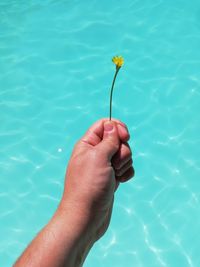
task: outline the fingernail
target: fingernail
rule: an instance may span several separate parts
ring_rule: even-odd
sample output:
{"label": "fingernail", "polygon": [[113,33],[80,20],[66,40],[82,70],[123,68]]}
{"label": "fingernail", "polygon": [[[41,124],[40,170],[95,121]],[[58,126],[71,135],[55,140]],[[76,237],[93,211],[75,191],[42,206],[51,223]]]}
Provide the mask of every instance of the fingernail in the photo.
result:
{"label": "fingernail", "polygon": [[113,123],[108,121],[109,122],[105,122],[104,125],[104,131],[109,132],[111,132],[112,131],[114,126],[113,127]]}

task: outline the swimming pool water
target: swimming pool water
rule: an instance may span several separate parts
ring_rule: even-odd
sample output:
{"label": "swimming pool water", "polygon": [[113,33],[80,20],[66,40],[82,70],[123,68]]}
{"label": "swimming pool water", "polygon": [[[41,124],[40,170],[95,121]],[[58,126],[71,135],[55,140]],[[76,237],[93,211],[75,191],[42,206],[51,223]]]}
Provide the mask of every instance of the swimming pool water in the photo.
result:
{"label": "swimming pool water", "polygon": [[200,95],[200,1],[163,0],[87,1],[49,1],[28,1],[0,0],[0,237],[0,266],[8,267],[12,264],[34,236],[51,217],[56,208],[62,192],[65,168],[73,146],[76,141],[93,122],[100,118],[108,116],[109,106],[109,90],[115,68],[111,62],[112,55],[120,54],[124,56],[125,64],[119,74],[114,93],[113,116],[125,122],[130,129],[131,139],[130,143],[133,150],[136,173],[135,179],[120,186],[117,195],[111,225],[105,236],[95,245],[85,263],[85,267],[122,267],[159,267],[163,266],[182,267],[200,267],[199,240],[200,218],[200,121],[199,117]]}

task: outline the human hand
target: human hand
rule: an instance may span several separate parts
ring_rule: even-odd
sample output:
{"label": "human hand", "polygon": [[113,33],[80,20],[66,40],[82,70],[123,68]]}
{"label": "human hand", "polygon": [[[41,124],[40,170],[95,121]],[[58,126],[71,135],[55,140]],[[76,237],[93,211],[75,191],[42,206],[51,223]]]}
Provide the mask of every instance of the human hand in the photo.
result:
{"label": "human hand", "polygon": [[50,221],[40,232],[15,263],[15,267],[22,267],[30,266],[35,267],[40,266],[47,267],[61,267],[65,266],[72,267],[81,267],[88,253],[95,241],[101,237],[105,232],[109,224],[113,206],[114,194],[120,182],[124,182],[130,179],[134,175],[134,171],[132,165],[131,150],[128,145],[129,135],[127,128],[123,123],[117,120],[108,121],[107,119],[102,119],[94,124],[75,146],[67,169],[64,193],[59,207]]}
{"label": "human hand", "polygon": [[120,183],[127,181],[134,176],[134,170],[132,166],[132,155],[131,150],[127,142],[129,139],[129,134],[125,124],[117,120],[102,119],[96,122],[77,143],[74,148],[66,173],[65,189],[64,192],[60,207],[69,213],[69,209],[74,214],[76,214],[76,220],[79,225],[91,233],[91,237],[95,241],[101,237],[105,232],[109,224],[112,211],[114,197],[114,193],[117,189]]}

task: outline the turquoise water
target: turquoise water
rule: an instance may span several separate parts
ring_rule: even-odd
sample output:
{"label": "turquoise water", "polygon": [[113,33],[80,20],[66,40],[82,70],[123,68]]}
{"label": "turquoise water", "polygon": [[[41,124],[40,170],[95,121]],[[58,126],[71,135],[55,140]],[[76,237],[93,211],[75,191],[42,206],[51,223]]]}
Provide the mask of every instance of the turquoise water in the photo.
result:
{"label": "turquoise water", "polygon": [[108,232],[93,248],[84,266],[89,267],[119,267],[123,266],[130,267],[200,267],[199,240],[200,218],[200,121],[199,117],[200,97],[200,2],[183,0],[126,1],[88,1],[28,1],[0,0],[0,237],[0,266],[9,267],[43,225],[49,220],[56,208],[62,192],[65,168],[74,144],[91,124],[100,118],[108,116],[109,90],[114,72],[114,67],[110,60],[114,54],[122,54],[125,59],[125,64],[118,76],[114,94],[113,116],[125,122],[130,129],[131,139],[130,143],[133,150],[136,173],[135,179],[121,186],[117,192],[112,221]]}

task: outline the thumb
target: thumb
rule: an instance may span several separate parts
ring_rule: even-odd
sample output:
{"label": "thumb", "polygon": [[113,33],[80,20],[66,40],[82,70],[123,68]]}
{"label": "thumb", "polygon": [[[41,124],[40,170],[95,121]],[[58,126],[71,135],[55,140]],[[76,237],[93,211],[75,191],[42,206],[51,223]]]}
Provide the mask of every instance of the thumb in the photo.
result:
{"label": "thumb", "polygon": [[106,157],[107,157],[110,161],[113,156],[118,150],[119,149],[120,141],[118,133],[117,126],[114,121],[105,121],[103,127],[104,125],[103,137],[102,141],[96,146],[98,146],[98,150],[99,148],[105,156]]}

